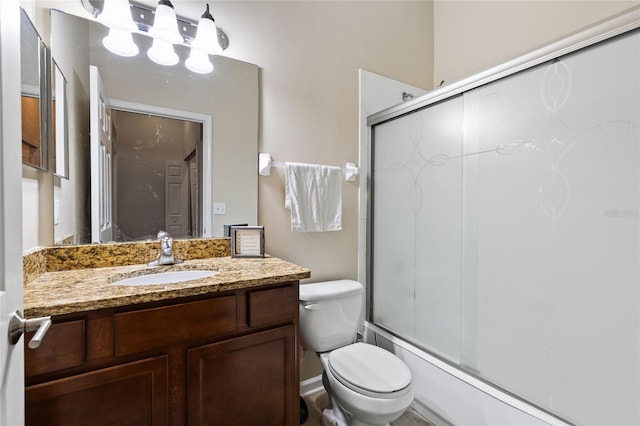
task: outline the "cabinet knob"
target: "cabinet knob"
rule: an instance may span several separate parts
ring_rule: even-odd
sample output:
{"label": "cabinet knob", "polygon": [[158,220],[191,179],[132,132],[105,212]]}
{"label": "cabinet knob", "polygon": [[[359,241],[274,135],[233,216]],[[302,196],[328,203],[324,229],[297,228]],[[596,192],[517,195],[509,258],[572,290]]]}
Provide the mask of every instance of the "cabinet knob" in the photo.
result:
{"label": "cabinet knob", "polygon": [[28,344],[29,348],[34,349],[38,348],[52,323],[50,316],[30,319],[25,319],[20,311],[15,311],[12,316],[9,323],[9,340],[11,344],[16,344],[24,333],[32,331],[37,331]]}

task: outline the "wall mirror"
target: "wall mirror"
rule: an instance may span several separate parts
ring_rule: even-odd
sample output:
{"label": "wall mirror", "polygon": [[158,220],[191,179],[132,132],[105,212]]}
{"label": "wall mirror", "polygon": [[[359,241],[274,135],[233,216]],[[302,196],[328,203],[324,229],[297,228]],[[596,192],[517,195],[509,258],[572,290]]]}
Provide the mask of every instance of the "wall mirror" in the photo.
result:
{"label": "wall mirror", "polygon": [[[74,234],[76,243],[141,240],[154,239],[159,227],[170,230],[170,223],[165,221],[174,205],[169,202],[166,158],[143,157],[144,148],[164,146],[177,137],[167,131],[162,121],[148,119],[151,115],[173,119],[196,117],[196,121],[204,124],[202,131],[197,131],[196,149],[185,149],[181,160],[195,184],[189,191],[198,190],[187,198],[187,237],[222,237],[224,224],[242,223],[257,224],[257,165],[259,70],[256,65],[221,56],[211,56],[215,69],[211,74],[201,75],[190,72],[183,64],[189,53],[187,46],[175,45],[180,61],[176,66],[161,66],[150,61],[146,54],[153,41],[145,35],[132,34],[141,52],[135,57],[119,57],[104,48],[101,41],[108,35],[108,29],[95,21],[51,9],[51,50],[62,75],[67,77],[66,107],[68,112],[69,168],[69,182],[54,194],[56,207],[60,214],[60,220],[56,227],[65,227],[66,231],[56,232],[56,236]],[[97,232],[92,231],[92,221],[87,212],[97,197],[91,187],[91,178],[99,172],[91,165],[90,144],[90,129],[91,91],[90,66],[96,67],[103,84],[105,106],[108,102],[114,113],[108,112],[109,137],[113,137],[110,165],[113,199],[109,205],[101,205],[100,225],[112,226],[113,230],[105,237],[96,238]],[[138,226],[128,229],[117,220],[124,217],[123,210],[132,211],[134,205],[125,199],[119,199],[118,187],[140,188],[135,209],[138,221],[128,219],[127,223],[141,223],[146,218],[160,216],[163,220],[151,229],[142,229]],[[138,131],[124,130],[121,111],[133,112],[145,119]],[[118,177],[116,166],[136,162],[139,172]],[[125,145],[119,146],[119,138],[132,137]],[[153,155],[160,155],[161,149],[156,149]],[[214,216],[213,207],[214,202],[218,208]],[[192,170],[195,163],[200,168]]]}
{"label": "wall mirror", "polygon": [[67,81],[55,60],[52,60],[51,89],[51,109],[52,113],[50,122],[52,127],[52,139],[51,139],[53,155],[53,172],[59,177],[68,179],[69,175],[68,162],[68,135],[67,131],[68,123],[68,116],[66,103]]}
{"label": "wall mirror", "polygon": [[22,121],[22,159],[23,163],[46,171],[47,165],[47,152],[46,109],[42,101],[46,86],[44,77],[47,71],[45,65],[46,49],[35,27],[25,11],[21,9],[20,39],[21,47],[21,99]]}

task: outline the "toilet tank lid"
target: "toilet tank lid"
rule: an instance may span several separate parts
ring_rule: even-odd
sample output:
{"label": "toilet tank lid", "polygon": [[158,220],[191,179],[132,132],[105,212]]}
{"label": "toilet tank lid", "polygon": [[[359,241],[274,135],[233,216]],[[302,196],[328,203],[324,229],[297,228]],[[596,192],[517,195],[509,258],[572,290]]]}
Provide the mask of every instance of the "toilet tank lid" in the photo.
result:
{"label": "toilet tank lid", "polygon": [[327,281],[299,285],[299,300],[304,301],[316,301],[329,299],[346,297],[362,293],[364,289],[362,284],[360,282],[352,280],[337,280],[333,281]]}

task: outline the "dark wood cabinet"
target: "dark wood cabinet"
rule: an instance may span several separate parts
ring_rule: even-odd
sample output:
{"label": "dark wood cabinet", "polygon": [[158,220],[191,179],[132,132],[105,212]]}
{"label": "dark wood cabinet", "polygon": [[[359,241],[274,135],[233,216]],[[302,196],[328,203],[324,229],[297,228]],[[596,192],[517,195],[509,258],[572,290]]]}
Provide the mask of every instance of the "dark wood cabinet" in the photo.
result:
{"label": "dark wood cabinet", "polygon": [[26,425],[33,425],[263,425],[299,425],[298,320],[298,281],[276,286],[267,286],[147,304],[54,317],[51,329],[38,350],[25,349],[26,386]]}
{"label": "dark wood cabinet", "polygon": [[188,354],[188,424],[192,426],[211,425],[275,426],[299,424],[293,416],[295,412],[291,404],[298,405],[298,387],[296,376],[290,367],[295,361],[295,327],[290,325],[191,349]]}
{"label": "dark wood cabinet", "polygon": [[47,426],[96,425],[151,425],[155,426],[166,425],[168,420],[167,400],[168,396],[167,357],[163,356],[97,370],[32,386],[27,389],[27,399],[26,424]]}

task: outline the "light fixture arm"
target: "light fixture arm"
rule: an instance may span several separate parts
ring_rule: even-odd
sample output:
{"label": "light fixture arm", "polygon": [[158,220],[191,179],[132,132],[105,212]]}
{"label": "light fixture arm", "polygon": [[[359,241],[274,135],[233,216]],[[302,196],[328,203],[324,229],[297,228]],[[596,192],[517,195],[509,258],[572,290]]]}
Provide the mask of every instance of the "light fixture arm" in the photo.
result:
{"label": "light fixture arm", "polygon": [[[133,1],[129,1],[134,21],[141,32],[147,33],[153,24],[153,9],[143,4]],[[188,18],[177,16],[179,31],[188,45],[194,40],[198,23]],[[80,0],[82,7],[95,18],[102,11],[92,3],[91,0]],[[224,31],[217,27],[217,32],[218,42],[222,50],[226,50],[229,45],[229,41],[228,37]],[[208,3],[205,15],[209,10]],[[212,20],[214,18],[209,14]]]}

